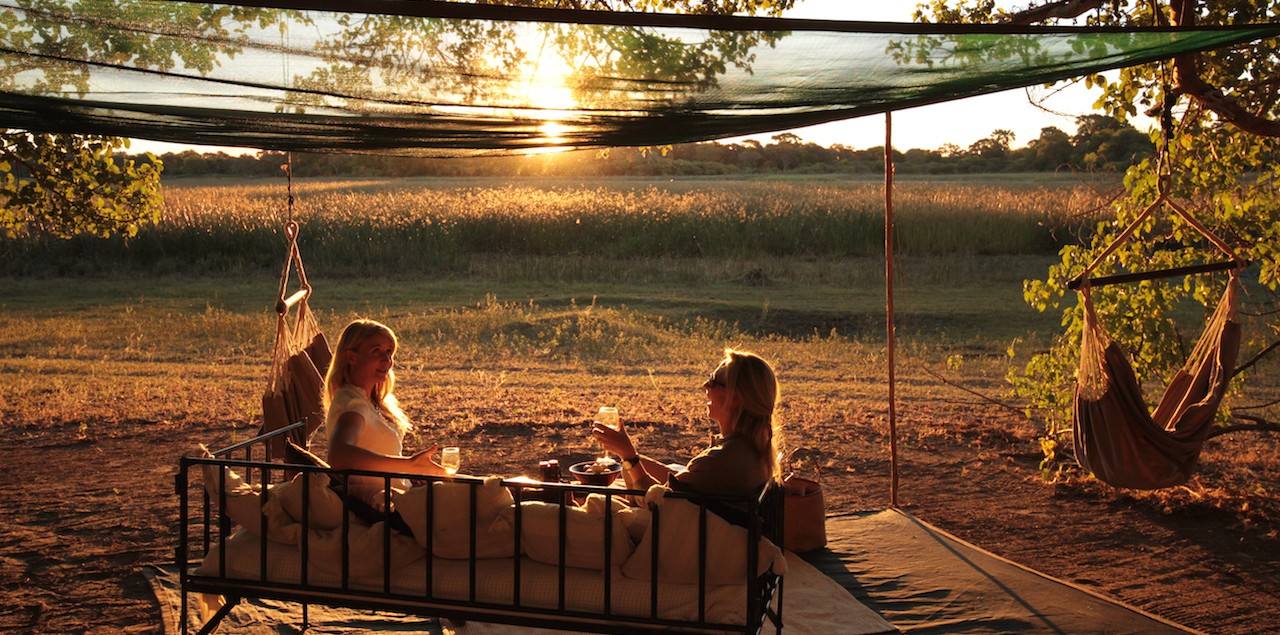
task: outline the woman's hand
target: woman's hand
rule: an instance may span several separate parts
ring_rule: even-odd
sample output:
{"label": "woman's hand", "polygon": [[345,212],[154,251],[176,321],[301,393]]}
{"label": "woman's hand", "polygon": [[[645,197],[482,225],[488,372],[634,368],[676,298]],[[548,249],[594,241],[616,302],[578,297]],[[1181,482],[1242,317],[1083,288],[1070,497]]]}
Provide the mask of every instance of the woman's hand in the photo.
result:
{"label": "woman's hand", "polygon": [[606,451],[611,452],[619,456],[624,460],[637,455],[635,447],[627,432],[623,423],[620,420],[617,429],[598,422],[593,423],[591,432],[594,438],[603,445]]}
{"label": "woman's hand", "polygon": [[432,457],[439,449],[438,443],[425,450],[420,451],[406,458],[411,468],[405,471],[427,475],[442,475],[448,473]]}

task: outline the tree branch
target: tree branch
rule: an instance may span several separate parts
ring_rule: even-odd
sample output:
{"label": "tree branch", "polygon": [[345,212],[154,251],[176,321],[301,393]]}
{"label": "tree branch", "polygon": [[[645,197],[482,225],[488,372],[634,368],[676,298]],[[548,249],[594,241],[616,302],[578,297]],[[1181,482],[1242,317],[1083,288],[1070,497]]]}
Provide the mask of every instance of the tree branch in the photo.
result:
{"label": "tree branch", "polygon": [[1261,432],[1265,431],[1276,432],[1280,432],[1280,423],[1273,422],[1259,417],[1244,415],[1238,415],[1236,419],[1252,422],[1250,423],[1236,423],[1221,427],[1214,428],[1206,437],[1206,439],[1215,437],[1231,433],[1245,431],[1256,431]]}
{"label": "tree branch", "polygon": [[[1265,137],[1280,137],[1280,120],[1270,119],[1247,110],[1235,99],[1224,94],[1219,88],[1209,85],[1200,75],[1199,54],[1177,55],[1172,61],[1175,84],[1166,98],[1170,103],[1182,94],[1215,114],[1222,120],[1245,132]],[[1036,24],[1050,19],[1069,19],[1078,17],[1088,11],[1100,9],[1107,0],[1057,0],[1046,4],[1005,15],[1003,21],[1011,24],[1022,25]],[[1200,0],[1170,0],[1170,7],[1173,26],[1195,26],[1195,15]],[[1151,110],[1158,112],[1159,105]]]}
{"label": "tree branch", "polygon": [[1043,425],[1043,422],[1031,417],[1024,411],[1018,408],[959,385],[947,379],[926,366],[922,366],[923,370],[930,375],[942,382],[957,389],[970,394],[984,401],[1004,408],[1016,413],[1021,417],[1031,422]]}
{"label": "tree branch", "polygon": [[1280,346],[1280,341],[1272,343],[1257,354],[1247,362],[1239,366],[1232,372],[1231,377],[1233,378],[1256,364],[1266,355]]}
{"label": "tree branch", "polygon": [[[1242,131],[1261,136],[1280,137],[1280,121],[1269,119],[1246,110],[1233,98],[1227,96],[1219,89],[1210,85],[1201,78],[1199,68],[1199,54],[1178,55],[1172,61],[1175,85],[1172,90],[1174,96],[1185,95]],[[1171,0],[1170,5],[1173,25],[1190,27],[1195,26],[1195,16],[1199,0]]]}
{"label": "tree branch", "polygon": [[1280,404],[1280,399],[1276,399],[1269,402],[1259,404],[1243,406],[1239,405],[1232,405],[1232,411],[1249,410],[1254,410],[1266,408],[1279,404]]}
{"label": "tree branch", "polygon": [[1019,25],[1029,25],[1039,23],[1051,19],[1069,19],[1078,17],[1088,11],[1101,8],[1106,0],[1057,0],[1037,7],[1030,7],[1022,11],[1005,15],[1003,21],[1010,24]]}

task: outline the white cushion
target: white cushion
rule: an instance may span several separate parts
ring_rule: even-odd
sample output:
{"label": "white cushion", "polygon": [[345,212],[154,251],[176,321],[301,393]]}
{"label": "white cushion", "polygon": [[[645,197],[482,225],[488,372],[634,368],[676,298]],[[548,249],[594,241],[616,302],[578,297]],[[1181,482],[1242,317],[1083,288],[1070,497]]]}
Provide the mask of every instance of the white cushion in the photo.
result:
{"label": "white cushion", "polygon": [[[521,545],[530,559],[548,564],[558,565],[560,561],[560,515],[563,507],[566,519],[565,561],[567,566],[591,569],[603,569],[605,564],[605,524],[606,510],[605,497],[600,494],[589,494],[585,507],[563,506],[558,504],[532,501],[521,503]],[[611,566],[621,566],[632,553],[635,543],[627,529],[626,516],[633,516],[638,512],[618,497],[612,497],[612,553]]]}
{"label": "white cushion", "polygon": [[[698,504],[673,496],[665,496],[666,488],[653,485],[646,494],[645,501],[658,507],[656,517],[660,526],[658,562],[658,579],[662,582],[697,583],[699,574],[699,526],[701,513]],[[706,584],[744,584],[747,579],[747,530],[730,523],[709,510],[706,514]],[[631,578],[650,580],[653,554],[652,524],[631,556],[622,567],[623,575]],[[756,575],[763,574],[772,567],[775,573],[785,573],[786,563],[783,551],[763,536],[757,545],[759,567]]]}
{"label": "white cushion", "polygon": [[[470,542],[471,485],[464,482],[441,481],[432,484],[433,515],[429,521],[427,511],[427,485],[412,488],[405,492],[393,491],[392,497],[395,508],[411,529],[419,545],[427,547],[427,534],[431,531],[431,548],[434,556],[445,558],[464,559],[471,557]],[[476,558],[501,558],[514,556],[516,552],[516,538],[507,513],[514,504],[514,499],[499,477],[491,476],[476,488]]]}
{"label": "white cushion", "polygon": [[324,473],[298,473],[289,483],[270,490],[292,519],[300,523],[302,519],[303,495],[303,482],[306,481],[310,494],[306,502],[309,513],[309,530],[322,530],[333,529],[341,526],[343,515],[343,504],[341,499],[330,487],[330,477]]}
{"label": "white cushion", "polygon": [[[234,523],[259,536],[263,535],[263,523],[267,528],[267,539],[296,545],[300,535],[300,527],[283,508],[279,496],[291,483],[270,486],[267,500],[263,502],[260,484],[249,485],[235,470],[212,464],[201,464],[204,488],[214,506],[222,503],[220,492],[225,483],[225,506],[222,510]],[[200,446],[200,450],[207,459],[212,457],[204,446]]]}

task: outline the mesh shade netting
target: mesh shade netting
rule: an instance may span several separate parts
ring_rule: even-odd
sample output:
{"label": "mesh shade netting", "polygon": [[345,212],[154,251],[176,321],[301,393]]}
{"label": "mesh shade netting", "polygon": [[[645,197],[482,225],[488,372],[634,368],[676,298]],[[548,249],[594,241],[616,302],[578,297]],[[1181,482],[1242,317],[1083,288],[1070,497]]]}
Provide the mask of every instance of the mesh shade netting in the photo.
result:
{"label": "mesh shade netting", "polygon": [[1087,286],[1081,292],[1084,311],[1080,360],[1072,414],[1075,453],[1078,461],[1099,479],[1114,486],[1138,489],[1156,489],[1178,485],[1188,480],[1214,422],[1216,413],[1231,379],[1241,338],[1237,314],[1240,282],[1237,271],[1232,273],[1225,292],[1188,360],[1172,378],[1154,412],[1144,404],[1142,389],[1124,350],[1106,334],[1097,317]]}
{"label": "mesh shade netting", "polygon": [[1126,29],[865,23],[532,9],[426,1],[366,0],[284,0],[223,4],[161,0],[0,0],[0,127],[33,131],[102,134],[184,143],[299,151],[375,152],[425,156],[452,156],[608,146],[646,146],[714,139],[780,130],[1028,86],[1280,35],[1280,24],[1188,29]]}

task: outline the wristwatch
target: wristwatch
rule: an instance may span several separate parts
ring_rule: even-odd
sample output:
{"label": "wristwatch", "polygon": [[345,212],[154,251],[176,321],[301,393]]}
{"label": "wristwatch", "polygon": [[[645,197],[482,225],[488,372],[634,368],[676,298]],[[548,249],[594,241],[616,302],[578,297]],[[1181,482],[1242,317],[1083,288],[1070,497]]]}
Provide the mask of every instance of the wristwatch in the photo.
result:
{"label": "wristwatch", "polygon": [[630,458],[622,460],[622,465],[624,469],[628,471],[637,467],[640,463],[640,457],[638,454]]}

